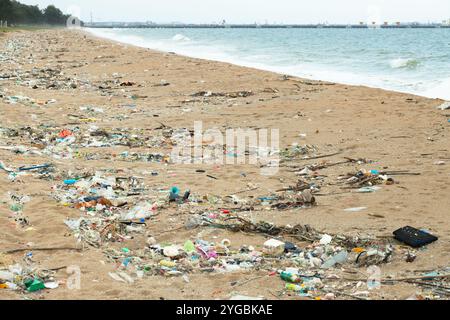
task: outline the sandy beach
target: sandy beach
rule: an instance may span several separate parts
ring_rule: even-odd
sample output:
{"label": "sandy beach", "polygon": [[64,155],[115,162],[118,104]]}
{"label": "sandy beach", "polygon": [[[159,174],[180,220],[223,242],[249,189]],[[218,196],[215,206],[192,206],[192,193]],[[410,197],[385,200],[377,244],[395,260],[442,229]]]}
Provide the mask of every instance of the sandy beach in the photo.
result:
{"label": "sandy beach", "polygon": [[[447,299],[445,295],[436,293],[433,287],[402,281],[382,284],[380,289],[368,290],[365,283],[369,276],[366,265],[357,266],[352,261],[324,272],[320,289],[309,297],[301,297],[286,290],[276,270],[297,266],[289,257],[272,259],[232,272],[217,272],[203,261],[179,275],[170,276],[153,268],[161,259],[143,251],[154,238],[154,244],[182,244],[199,239],[216,243],[228,238],[230,251],[242,251],[242,246],[251,246],[260,253],[266,240],[273,238],[291,242],[301,249],[310,247],[312,242],[282,234],[272,235],[256,232],[238,232],[210,226],[186,228],[186,222],[196,214],[238,216],[254,222],[265,221],[278,226],[308,225],[324,234],[373,239],[382,251],[388,243],[393,247],[392,260],[378,264],[382,279],[416,277],[431,272],[448,272],[450,247],[449,219],[450,111],[436,109],[445,101],[376,89],[301,79],[224,63],[195,59],[100,39],[81,31],[59,29],[8,33],[0,37],[0,160],[9,170],[0,170],[0,267],[18,263],[52,271],[60,287],[31,293],[0,288],[0,299],[226,299],[238,295],[276,299],[324,299],[328,292],[333,299]],[[64,180],[89,176],[98,171],[103,177],[136,177],[146,187],[120,204],[110,199],[112,209],[129,208],[140,201],[161,202],[139,230],[96,246],[77,240],[76,233],[65,224],[64,220],[96,215],[59,197],[76,188],[63,185]],[[152,161],[147,154],[169,155],[171,151],[170,133],[179,128],[194,129],[194,121],[202,121],[204,130],[214,128],[223,132],[228,128],[279,129],[281,155],[279,172],[272,176],[261,175],[259,166],[248,164],[176,164],[168,158]],[[393,231],[405,226],[423,229],[439,237],[438,241],[418,250],[393,240]],[[360,170],[387,172],[390,180],[365,193],[345,183],[347,175]],[[276,206],[284,201],[257,200],[276,196],[286,199],[296,194],[299,181],[310,185],[316,201],[314,206]],[[141,277],[129,268],[121,269],[122,257],[114,260],[112,250],[145,260],[152,272]],[[191,191],[191,202],[182,204],[163,202],[172,186]],[[79,290],[68,289],[66,267],[76,265],[82,270]],[[12,178],[11,173],[19,168],[52,163],[52,172],[27,171]],[[111,275],[120,269],[133,277],[133,283],[114,280]],[[66,138],[63,129],[78,140],[61,148],[57,138]],[[121,143],[100,145],[89,142],[115,139],[122,134]],[[32,250],[36,248],[64,248],[81,250]],[[10,207],[15,201],[23,206],[16,211]],[[14,248],[22,251],[7,254]],[[352,212],[349,208],[363,208]]]}

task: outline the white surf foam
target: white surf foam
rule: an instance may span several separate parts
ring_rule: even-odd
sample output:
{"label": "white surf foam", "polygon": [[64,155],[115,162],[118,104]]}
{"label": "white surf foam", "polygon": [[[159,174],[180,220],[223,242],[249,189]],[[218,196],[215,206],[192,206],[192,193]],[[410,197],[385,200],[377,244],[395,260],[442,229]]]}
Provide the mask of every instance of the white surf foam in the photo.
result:
{"label": "white surf foam", "polygon": [[450,101],[450,78],[448,78],[441,81],[440,82],[440,83],[435,86],[424,92],[424,96],[432,98],[438,98]]}
{"label": "white surf foam", "polygon": [[191,41],[191,39],[181,34],[176,34],[172,39],[172,40],[177,41],[185,41],[183,42]]}
{"label": "white surf foam", "polygon": [[[332,70],[328,67],[320,66],[307,63],[291,65],[273,65],[268,62],[267,55],[263,62],[259,62],[252,59],[246,58],[240,55],[239,48],[227,47],[222,47],[198,43],[181,34],[177,34],[170,38],[163,40],[150,40],[142,36],[137,35],[121,34],[124,29],[89,29],[85,29],[96,36],[117,41],[124,43],[161,51],[172,52],[191,57],[225,62],[243,66],[315,80],[320,80],[333,82],[350,85],[361,85],[365,86],[435,98],[450,100],[450,79],[437,80],[432,83],[425,83],[419,80],[413,80],[406,78],[399,78],[394,75],[386,74],[364,74],[347,71]],[[420,64],[417,60],[409,58],[392,59],[389,63],[391,68],[395,69],[404,68],[415,68]]]}
{"label": "white surf foam", "polygon": [[401,68],[413,69],[417,67],[420,63],[418,60],[411,58],[398,58],[390,61],[389,63],[391,67],[391,68],[396,69],[403,69]]}

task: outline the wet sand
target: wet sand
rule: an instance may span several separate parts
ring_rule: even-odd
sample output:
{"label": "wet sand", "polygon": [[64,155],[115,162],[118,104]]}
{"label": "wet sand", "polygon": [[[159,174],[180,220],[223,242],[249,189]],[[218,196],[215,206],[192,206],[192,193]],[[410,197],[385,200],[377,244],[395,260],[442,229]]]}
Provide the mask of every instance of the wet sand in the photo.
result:
{"label": "wet sand", "polygon": [[[391,263],[380,265],[383,277],[404,277],[449,267],[449,227],[450,133],[449,112],[436,109],[443,101],[369,88],[306,80],[238,66],[163,53],[100,39],[81,32],[61,30],[10,33],[0,37],[0,53],[6,52],[5,44],[12,39],[17,46],[13,59],[1,61],[0,74],[59,66],[64,74],[54,78],[71,78],[66,83],[76,82],[76,88],[60,83],[54,88],[45,88],[13,79],[1,79],[0,88],[4,96],[25,96],[34,99],[35,104],[22,103],[10,104],[0,99],[0,127],[14,128],[51,126],[57,135],[60,129],[79,127],[84,133],[93,125],[106,130],[113,128],[136,128],[150,138],[161,126],[193,129],[194,121],[202,120],[204,128],[272,128],[280,130],[280,148],[287,148],[294,143],[317,146],[317,155],[340,154],[315,160],[296,159],[282,163],[278,175],[262,177],[259,167],[251,165],[186,165],[123,161],[117,155],[124,151],[153,151],[144,147],[136,148],[128,147],[82,148],[74,159],[53,159],[43,156],[16,154],[0,148],[0,160],[11,167],[52,162],[61,171],[117,169],[122,175],[144,175],[145,183],[155,188],[179,187],[182,191],[189,189],[197,195],[213,195],[220,197],[255,188],[238,195],[242,198],[268,196],[280,189],[295,185],[300,178],[292,167],[362,158],[373,160],[370,164],[347,163],[316,171],[327,178],[319,181],[321,188],[316,207],[285,210],[259,210],[252,213],[254,219],[268,221],[281,225],[307,224],[325,233],[390,237],[395,229],[408,225],[427,230],[440,237],[437,242],[419,250],[411,250],[392,240],[397,254]],[[276,276],[269,276],[267,272],[253,270],[228,274],[192,273],[187,282],[180,277],[150,276],[129,284],[114,281],[107,275],[117,267],[106,260],[101,248],[86,247],[84,251],[34,251],[33,260],[40,266],[50,269],[79,264],[82,274],[80,290],[68,290],[63,285],[53,290],[44,290],[27,296],[37,299],[226,299],[235,294],[264,297],[268,299],[300,299],[292,295],[279,295],[285,284]],[[80,217],[80,211],[60,204],[51,197],[52,186],[59,182],[24,176],[13,182],[0,170],[0,251],[22,247],[73,247],[77,242],[63,221],[68,217]],[[183,244],[188,238],[215,241],[228,238],[236,249],[245,244],[261,249],[267,238],[258,234],[234,233],[225,230],[210,228],[187,230],[182,228],[190,213],[173,206],[161,211],[147,223],[146,234],[113,246],[134,249],[146,247],[146,235],[153,235],[158,242]],[[363,169],[402,171],[421,174],[395,176],[395,185],[382,185],[380,190],[368,194],[356,193],[337,184],[337,176]],[[405,299],[416,293],[426,295],[427,289],[406,283],[395,283],[370,292],[370,299]],[[12,219],[7,200],[9,192],[29,195],[32,201],[24,205],[23,214],[29,218],[29,227],[20,227]],[[0,146],[28,145],[26,140],[0,135]],[[22,299],[23,295],[14,291],[0,289],[0,299]],[[106,155],[104,159],[85,160],[83,151]],[[87,114],[81,106],[101,107],[105,113]],[[408,249],[418,257],[411,263],[405,261],[404,254]],[[192,96],[199,92],[225,93],[221,96]],[[22,261],[23,252],[6,256],[9,260]],[[232,286],[233,282],[260,277],[241,286]],[[55,274],[57,279],[67,279],[66,271],[62,269]],[[343,211],[353,207],[368,207],[359,213]],[[119,86],[113,81],[136,83],[131,86]],[[244,97],[232,93],[243,91],[252,93]],[[366,277],[366,268],[359,268],[359,276]],[[165,146],[154,150],[170,152],[170,148]],[[344,267],[335,271],[344,278]],[[201,167],[206,174],[196,173]],[[299,248],[306,245],[297,241]]]}

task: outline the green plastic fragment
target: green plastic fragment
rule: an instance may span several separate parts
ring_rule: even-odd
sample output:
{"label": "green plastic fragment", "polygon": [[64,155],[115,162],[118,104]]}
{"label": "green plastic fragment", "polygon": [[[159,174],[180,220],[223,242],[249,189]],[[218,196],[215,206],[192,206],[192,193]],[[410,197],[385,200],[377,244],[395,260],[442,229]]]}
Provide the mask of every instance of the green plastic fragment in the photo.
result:
{"label": "green plastic fragment", "polygon": [[35,279],[30,279],[25,281],[25,283],[24,283],[27,289],[27,291],[32,292],[40,291],[41,290],[45,289],[45,285],[42,281],[37,278],[33,278]]}
{"label": "green plastic fragment", "polygon": [[184,246],[184,250],[186,253],[190,253],[195,252],[195,246],[193,242],[189,240],[185,242]]}

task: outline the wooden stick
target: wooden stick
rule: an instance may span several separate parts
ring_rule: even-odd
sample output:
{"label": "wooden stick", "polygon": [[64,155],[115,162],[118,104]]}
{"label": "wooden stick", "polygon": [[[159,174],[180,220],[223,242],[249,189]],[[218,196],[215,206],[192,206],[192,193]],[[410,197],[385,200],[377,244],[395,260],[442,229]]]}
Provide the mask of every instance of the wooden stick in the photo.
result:
{"label": "wooden stick", "polygon": [[40,247],[36,248],[20,248],[7,250],[2,253],[9,254],[25,251],[50,251],[63,250],[67,250],[82,251],[82,249],[81,248],[69,247]]}
{"label": "wooden stick", "polygon": [[267,276],[268,275],[264,275],[260,276],[252,278],[239,282],[238,282],[234,284],[231,285],[234,287],[238,287],[248,283],[256,280],[261,279]]}
{"label": "wooden stick", "polygon": [[420,173],[416,173],[410,172],[412,173],[406,172],[382,172],[382,174],[384,174],[392,176],[407,176],[405,175],[418,176],[422,174]]}
{"label": "wooden stick", "polygon": [[310,160],[319,159],[323,158],[330,157],[341,154],[340,150],[339,152],[334,153],[330,154],[322,155],[314,157],[302,158],[302,160]]}
{"label": "wooden stick", "polygon": [[[381,279],[380,282],[398,282],[416,280],[436,279],[441,278],[445,278],[450,277],[450,274],[445,274],[443,275],[429,276],[409,277],[393,279]],[[360,281],[367,281],[367,279],[358,279],[342,278],[343,280],[359,282]],[[338,280],[340,279],[335,279]]]}
{"label": "wooden stick", "polygon": [[450,273],[448,273],[448,274],[432,276],[425,276],[413,277],[409,277],[394,279],[385,279],[381,281],[383,281],[387,282],[392,281],[400,281],[419,280],[434,279],[445,278],[450,277]]}
{"label": "wooden stick", "polygon": [[231,197],[231,196],[247,192],[253,191],[259,189],[259,187],[255,187],[255,188],[244,190],[239,191],[232,194],[227,197]]}
{"label": "wooden stick", "polygon": [[316,193],[312,195],[316,196],[329,196],[338,195],[350,193],[351,192],[335,192],[333,193],[326,193],[328,194],[322,193]]}
{"label": "wooden stick", "polygon": [[365,301],[369,300],[369,298],[363,297],[358,296],[342,292],[338,291],[339,292],[330,292],[336,294],[336,295],[340,295],[349,297],[353,298],[357,300],[365,300]]}
{"label": "wooden stick", "polygon": [[53,271],[58,271],[64,269],[68,268],[66,267],[68,266],[60,266],[62,267],[51,268],[46,270]]}
{"label": "wooden stick", "polygon": [[271,291],[269,291],[270,294],[276,298],[276,299],[281,300],[281,297],[280,299],[281,295],[276,295]]}
{"label": "wooden stick", "polygon": [[421,285],[438,288],[439,289],[447,291],[447,294],[450,294],[450,287],[442,286],[438,284],[429,283],[421,281],[417,281],[411,280],[405,282]]}

